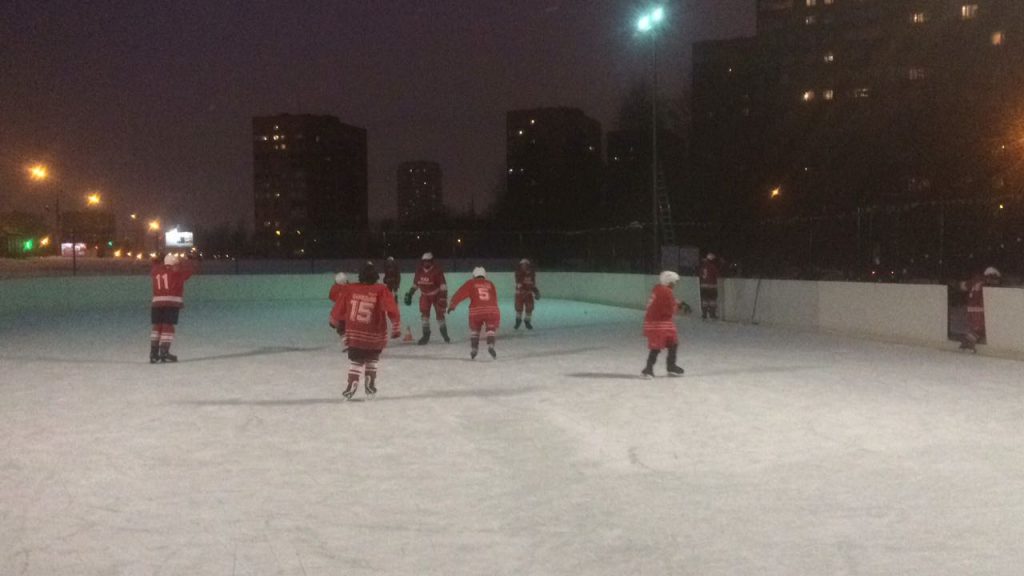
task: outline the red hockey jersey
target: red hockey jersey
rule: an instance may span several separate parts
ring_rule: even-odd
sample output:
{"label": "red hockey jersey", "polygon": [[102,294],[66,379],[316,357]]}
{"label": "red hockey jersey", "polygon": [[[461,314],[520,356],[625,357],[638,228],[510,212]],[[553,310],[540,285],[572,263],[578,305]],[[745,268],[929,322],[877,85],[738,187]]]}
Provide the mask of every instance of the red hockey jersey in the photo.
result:
{"label": "red hockey jersey", "polygon": [[192,265],[187,260],[174,266],[168,266],[161,263],[153,265],[151,269],[152,291],[152,307],[163,308],[161,307],[183,308],[184,283],[190,278],[193,273]]}
{"label": "red hockey jersey", "polygon": [[700,278],[700,288],[717,288],[720,274],[718,264],[712,260],[705,259],[701,264],[699,272]]}
{"label": "red hockey jersey", "polygon": [[435,263],[428,269],[421,264],[416,271],[414,278],[414,286],[420,290],[423,296],[433,296],[439,294],[447,294],[447,288],[444,274],[439,265]]}
{"label": "red hockey jersey", "polygon": [[331,286],[329,294],[329,298],[331,302],[336,302],[349,286],[348,284],[338,284],[336,283]]}
{"label": "red hockey jersey", "polygon": [[462,300],[470,299],[470,315],[472,316],[476,313],[490,313],[499,312],[496,289],[493,283],[485,278],[474,278],[464,283],[456,292],[450,303],[450,308],[454,309]]}
{"label": "red hockey jersey", "polygon": [[336,325],[340,322],[345,322],[347,345],[351,348],[373,350],[381,350],[385,347],[388,336],[388,319],[391,324],[393,333],[398,333],[400,324],[400,314],[392,293],[383,284],[349,284],[344,294],[335,304],[331,312],[330,319],[331,325]]}
{"label": "red hockey jersey", "polygon": [[535,271],[531,269],[518,268],[515,273],[516,293],[521,294],[534,293],[536,289],[536,278]]}
{"label": "red hockey jersey", "polygon": [[654,287],[647,308],[644,321],[644,334],[650,336],[656,334],[677,334],[677,330],[673,319],[679,307],[671,287],[659,284]]}

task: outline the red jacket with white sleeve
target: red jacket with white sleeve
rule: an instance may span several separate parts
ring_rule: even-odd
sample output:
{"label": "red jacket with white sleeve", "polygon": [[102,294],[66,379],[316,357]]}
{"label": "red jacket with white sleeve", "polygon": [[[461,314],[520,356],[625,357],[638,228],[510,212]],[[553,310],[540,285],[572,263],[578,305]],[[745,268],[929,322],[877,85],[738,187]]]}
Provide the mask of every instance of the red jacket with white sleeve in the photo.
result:
{"label": "red jacket with white sleeve", "polygon": [[183,301],[184,285],[194,272],[192,265],[187,261],[171,266],[160,263],[154,264],[151,270],[151,277],[153,292],[151,304],[156,308],[180,308],[184,306]]}

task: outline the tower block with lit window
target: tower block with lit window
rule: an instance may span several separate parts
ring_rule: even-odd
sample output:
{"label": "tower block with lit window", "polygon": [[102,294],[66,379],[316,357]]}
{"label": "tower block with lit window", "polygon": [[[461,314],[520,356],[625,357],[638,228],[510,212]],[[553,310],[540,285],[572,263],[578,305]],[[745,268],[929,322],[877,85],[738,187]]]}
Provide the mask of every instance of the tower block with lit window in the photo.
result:
{"label": "tower block with lit window", "polygon": [[259,251],[264,255],[295,257],[318,255],[338,255],[340,250],[366,229],[368,221],[367,160],[367,135],[365,129],[345,124],[332,116],[300,115],[282,115],[253,118],[255,239]]}
{"label": "tower block with lit window", "polygon": [[[954,198],[996,196],[1024,183],[1019,167],[1024,120],[1024,16],[1019,0],[758,0],[756,37],[697,43],[693,52],[692,136],[694,189],[701,194],[707,218],[717,221],[749,221],[874,210],[886,207],[933,203]],[[934,247],[905,244],[900,249],[934,253]],[[780,186],[784,193],[773,198],[769,192]],[[926,216],[923,227],[940,216]],[[1012,145],[1018,149],[1015,155],[1004,153]],[[853,239],[852,229],[841,233]]]}

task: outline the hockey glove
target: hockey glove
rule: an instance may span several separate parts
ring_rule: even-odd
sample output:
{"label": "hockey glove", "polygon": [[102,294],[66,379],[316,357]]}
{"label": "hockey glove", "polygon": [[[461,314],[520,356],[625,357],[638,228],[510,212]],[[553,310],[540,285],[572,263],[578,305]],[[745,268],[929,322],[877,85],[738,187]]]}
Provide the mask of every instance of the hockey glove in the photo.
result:
{"label": "hockey glove", "polygon": [[535,288],[534,287],[533,292],[535,300],[540,300],[541,298],[540,292],[539,289]]}
{"label": "hockey glove", "polygon": [[397,339],[401,337],[401,333],[400,328],[396,326],[397,327],[394,327],[391,333],[391,339]]}
{"label": "hockey glove", "polygon": [[412,304],[412,299],[414,292],[415,291],[410,291],[408,292],[407,292],[404,298],[404,303],[407,307],[408,306]]}
{"label": "hockey glove", "polygon": [[346,326],[345,322],[339,322],[335,328],[335,330],[339,336],[344,336],[346,330]]}
{"label": "hockey glove", "polygon": [[453,307],[448,307],[447,310],[447,314],[451,314],[454,312],[455,308]]}
{"label": "hockey glove", "polygon": [[692,308],[686,303],[684,302],[680,302],[679,304],[679,308],[682,312],[684,315],[688,315],[692,312]]}

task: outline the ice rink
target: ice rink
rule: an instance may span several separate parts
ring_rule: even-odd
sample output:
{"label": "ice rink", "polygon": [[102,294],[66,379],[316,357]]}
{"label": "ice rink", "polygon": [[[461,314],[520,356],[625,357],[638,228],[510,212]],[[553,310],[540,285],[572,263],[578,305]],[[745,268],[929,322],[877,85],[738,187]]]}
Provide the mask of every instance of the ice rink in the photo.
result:
{"label": "ice rink", "polygon": [[653,381],[638,378],[646,354],[639,311],[543,299],[532,332],[513,332],[506,308],[497,357],[469,361],[465,306],[451,320],[454,343],[391,344],[382,360],[377,400],[344,402],[340,395],[347,363],[326,321],[327,301],[190,305],[181,316],[176,365],[148,365],[148,308],[0,318],[0,574],[7,575],[666,575],[1020,575],[1024,566],[1024,363],[766,327],[681,321],[683,378],[665,378],[663,357]]}

